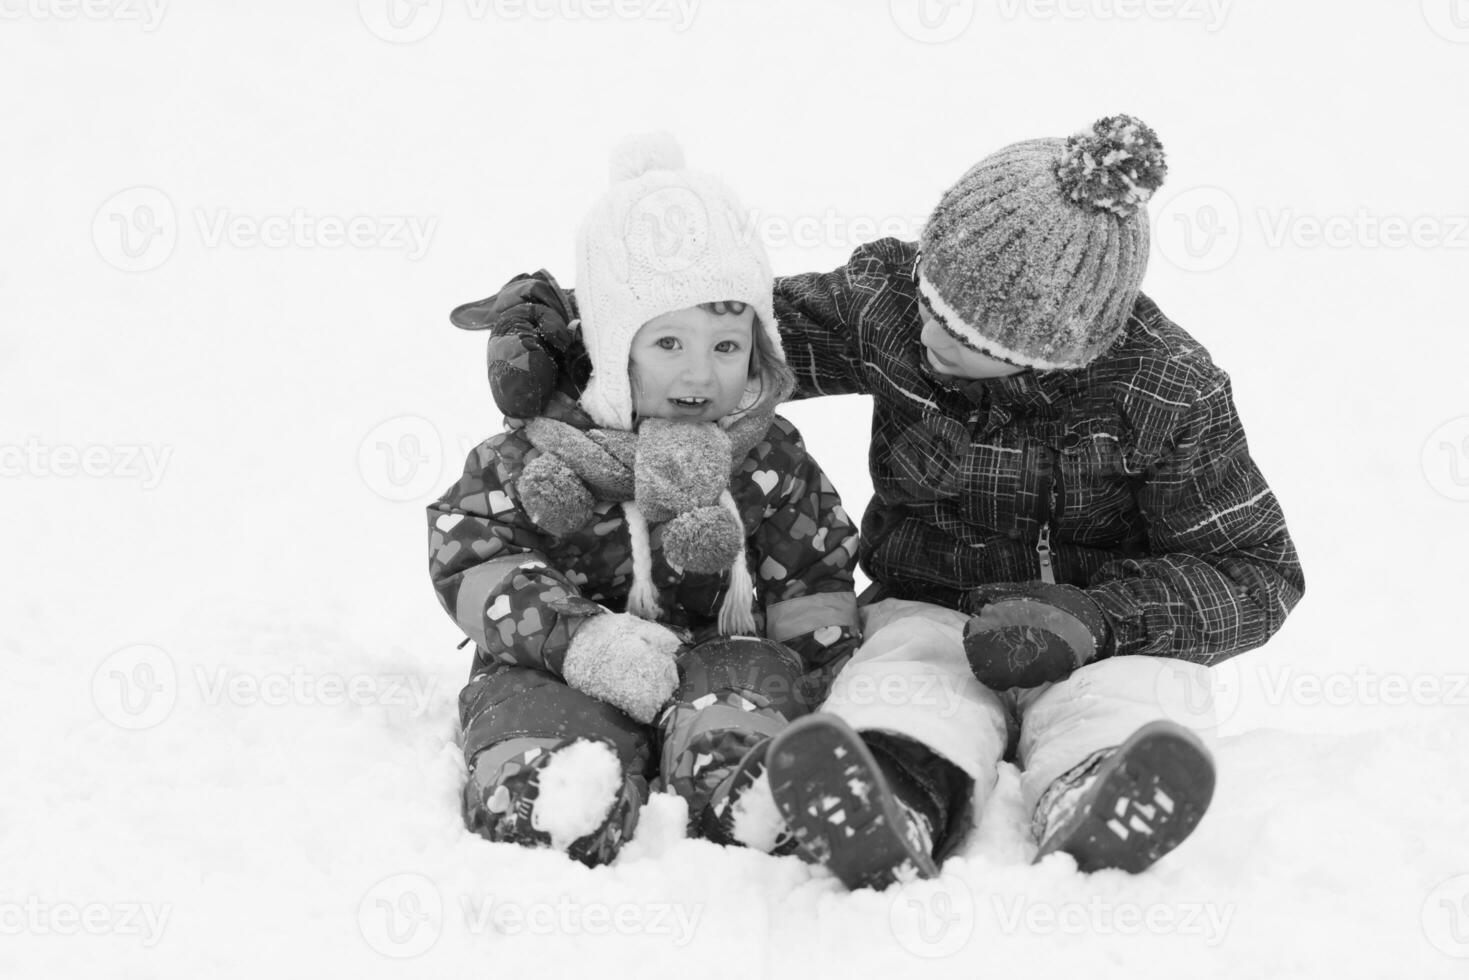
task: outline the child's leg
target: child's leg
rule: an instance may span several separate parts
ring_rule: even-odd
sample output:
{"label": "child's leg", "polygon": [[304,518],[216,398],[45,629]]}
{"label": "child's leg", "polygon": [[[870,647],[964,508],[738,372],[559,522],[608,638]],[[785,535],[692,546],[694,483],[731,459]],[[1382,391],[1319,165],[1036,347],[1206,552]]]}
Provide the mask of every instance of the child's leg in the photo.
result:
{"label": "child's leg", "polygon": [[1126,655],[1082,667],[1064,681],[1023,692],[1017,697],[1022,724],[1017,758],[1023,768],[1022,795],[1044,855],[1058,849],[1073,854],[1084,871],[1111,866],[1139,872],[1184,840],[1197,824],[1212,797],[1214,778],[1212,759],[1204,740],[1178,722],[1186,720],[1208,737],[1209,713],[1192,711],[1186,717],[1170,718],[1162,702],[1185,674],[1199,673],[1194,683],[1208,685],[1207,667],[1170,659]]}
{"label": "child's leg", "polygon": [[647,795],[647,771],[652,757],[648,730],[614,708],[578,692],[546,672],[504,665],[476,675],[460,694],[460,711],[469,776],[464,792],[463,815],[468,828],[492,840],[558,847],[589,866],[610,861],[635,828],[638,812]]}
{"label": "child's leg", "polygon": [[850,887],[884,887],[910,873],[926,876],[936,873],[936,862],[956,847],[969,827],[976,786],[982,798],[991,791],[1008,738],[1008,712],[1000,697],[975,681],[961,647],[965,615],[926,603],[886,600],[862,611],[868,639],[838,676],[820,713],[781,735],[772,746],[771,781],[776,800],[801,842],[806,856],[827,866]]}
{"label": "child's leg", "polygon": [[974,782],[976,806],[982,807],[992,790],[1009,735],[1009,713],[1001,697],[975,680],[963,650],[962,631],[968,616],[945,607],[914,601],[888,599],[862,609],[865,642],[838,676],[821,711],[837,715],[859,733],[880,732],[920,745],[953,765]]}
{"label": "child's leg", "polygon": [[802,661],[793,651],[774,641],[751,637],[728,637],[705,642],[686,651],[679,659],[680,683],[672,701],[658,719],[662,742],[660,774],[663,785],[688,801],[690,834],[724,843],[755,843],[734,833],[736,795],[758,782],[763,771],[763,743],[810,707],[801,701]]}

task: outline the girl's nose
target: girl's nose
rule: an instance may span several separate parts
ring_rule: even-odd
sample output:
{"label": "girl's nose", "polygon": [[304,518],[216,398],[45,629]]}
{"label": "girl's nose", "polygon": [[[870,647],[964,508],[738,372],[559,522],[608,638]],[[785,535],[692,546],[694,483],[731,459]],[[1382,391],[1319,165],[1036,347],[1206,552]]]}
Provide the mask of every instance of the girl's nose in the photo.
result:
{"label": "girl's nose", "polygon": [[704,382],[710,380],[714,375],[712,358],[706,355],[691,352],[683,364],[685,380],[696,382]]}

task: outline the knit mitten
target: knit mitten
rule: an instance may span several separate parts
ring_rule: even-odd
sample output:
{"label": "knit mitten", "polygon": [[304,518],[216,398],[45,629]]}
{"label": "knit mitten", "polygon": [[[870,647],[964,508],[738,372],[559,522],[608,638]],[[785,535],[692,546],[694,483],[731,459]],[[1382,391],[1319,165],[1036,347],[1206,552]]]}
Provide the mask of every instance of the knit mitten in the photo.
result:
{"label": "knit mitten", "polygon": [[608,613],[590,617],[581,623],[574,634],[564,659],[562,675],[569,686],[587,695],[612,705],[643,724],[650,724],[677,687],[678,675],[675,658],[682,641],[677,635],[662,625],[625,613]]}

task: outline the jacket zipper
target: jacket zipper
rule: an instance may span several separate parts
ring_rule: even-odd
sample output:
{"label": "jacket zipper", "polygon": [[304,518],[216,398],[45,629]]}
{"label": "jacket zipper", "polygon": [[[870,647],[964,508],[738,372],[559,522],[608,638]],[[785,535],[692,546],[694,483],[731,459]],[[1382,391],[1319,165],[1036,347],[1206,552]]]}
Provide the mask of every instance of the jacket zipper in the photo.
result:
{"label": "jacket zipper", "polygon": [[1038,557],[1041,581],[1048,584],[1056,584],[1052,552],[1050,541],[1052,523],[1057,517],[1059,501],[1059,461],[1055,452],[1048,450],[1050,465],[1047,490],[1048,516],[1041,526],[1035,549]]}

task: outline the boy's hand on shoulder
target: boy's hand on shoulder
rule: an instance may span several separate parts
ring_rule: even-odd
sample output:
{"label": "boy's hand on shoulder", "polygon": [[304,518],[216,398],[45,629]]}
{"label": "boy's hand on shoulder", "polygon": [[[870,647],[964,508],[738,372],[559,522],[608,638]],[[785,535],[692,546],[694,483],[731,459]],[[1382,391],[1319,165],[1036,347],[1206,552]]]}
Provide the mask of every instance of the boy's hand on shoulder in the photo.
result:
{"label": "boy's hand on shoulder", "polygon": [[1106,654],[1111,634],[1100,608],[1078,587],[1045,583],[1017,583],[981,586],[970,597],[971,618],[964,628],[964,650],[977,680],[994,690],[1034,687],[1066,678],[1073,670]]}
{"label": "boy's hand on shoulder", "polygon": [[573,635],[565,656],[562,674],[568,685],[581,692],[616,707],[642,724],[651,724],[678,685],[676,656],[683,643],[680,637],[665,626],[625,613],[604,613],[584,620]]}

